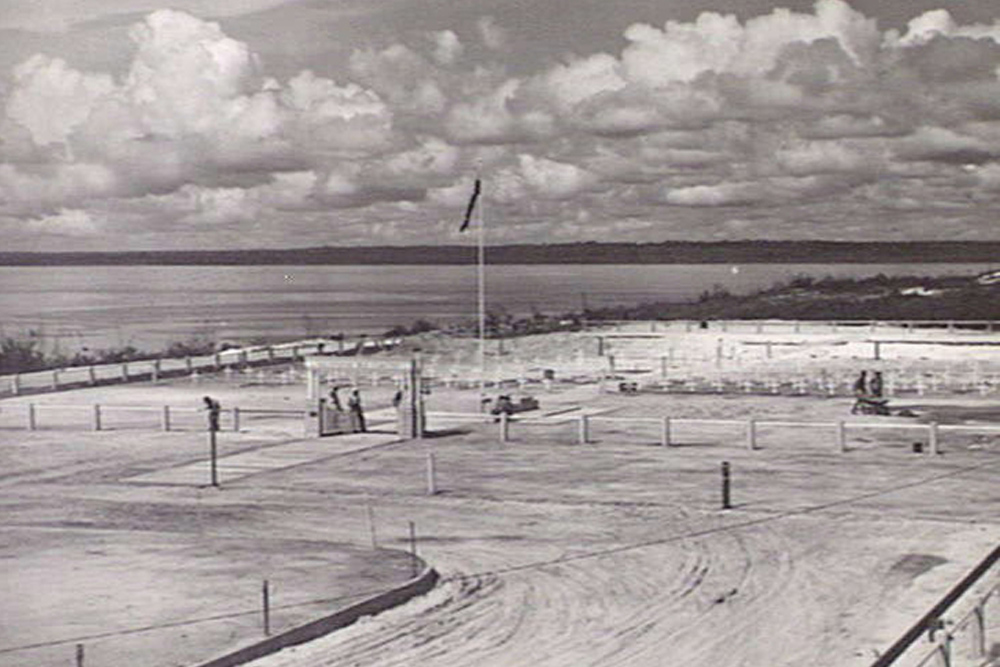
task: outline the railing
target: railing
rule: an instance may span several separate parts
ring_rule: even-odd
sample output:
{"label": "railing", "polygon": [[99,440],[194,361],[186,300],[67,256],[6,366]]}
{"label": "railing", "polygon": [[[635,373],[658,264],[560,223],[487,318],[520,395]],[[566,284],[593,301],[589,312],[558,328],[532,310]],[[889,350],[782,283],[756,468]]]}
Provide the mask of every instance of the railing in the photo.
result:
{"label": "railing", "polygon": [[228,349],[211,354],[172,358],[164,358],[61,368],[0,376],[0,395],[17,395],[91,386],[138,381],[156,381],[166,378],[292,362],[300,360],[306,355],[325,353],[336,355],[353,355],[398,344],[398,339],[384,340],[371,340],[363,339],[353,343],[346,343],[342,340],[332,341],[317,340],[265,346]]}
{"label": "railing", "polygon": [[[926,450],[930,454],[941,454],[944,434],[1000,434],[1000,426],[976,425],[944,425],[936,423],[877,423],[840,420],[828,422],[803,422],[784,420],[750,419],[746,420],[722,419],[683,418],[665,416],[613,416],[590,413],[573,414],[569,411],[540,416],[532,412],[513,415],[430,411],[427,415],[429,427],[433,428],[436,422],[496,423],[500,442],[510,442],[515,428],[535,426],[547,427],[574,426],[575,436],[565,434],[565,429],[556,432],[564,434],[562,440],[577,444],[594,443],[598,428],[604,425],[629,427],[648,435],[652,431],[653,437],[660,446],[667,447],[679,444],[678,431],[684,427],[722,427],[726,433],[714,439],[728,443],[740,443],[750,451],[760,449],[765,438],[764,429],[802,428],[819,430],[828,433],[830,447],[839,452],[849,452],[850,433],[865,430],[894,430],[917,434],[920,453]],[[626,437],[617,432],[611,435],[620,441]],[[822,442],[816,438],[810,438],[811,443]]]}
{"label": "railing", "polygon": [[[996,566],[1000,561],[1000,546],[998,546],[873,663],[871,667],[887,667],[891,665],[961,667],[985,667],[1000,663],[1000,656],[990,644],[990,632],[996,632],[1000,618],[1000,580],[990,583],[989,576],[1000,576]],[[929,650],[926,646],[920,647],[916,643],[925,632],[932,646]],[[955,606],[958,618],[949,618],[945,615]],[[985,589],[973,593],[973,586],[985,582]]]}
{"label": "railing", "polygon": [[888,329],[896,331],[902,329],[910,332],[922,329],[942,329],[946,331],[982,331],[991,332],[1000,330],[1000,321],[992,320],[735,320],[585,320],[583,326],[586,331],[601,330],[639,332],[695,331],[702,330],[717,331],[766,332],[824,332],[835,333],[846,330],[867,330],[872,332]]}
{"label": "railing", "polygon": [[[206,410],[200,408],[183,406],[157,405],[58,404],[48,403],[23,403],[19,404],[4,404],[0,410],[0,429],[39,430],[73,430],[86,429],[94,431],[131,429],[141,430],[181,431],[204,430],[207,426]],[[242,408],[235,406],[221,410],[221,429],[239,431],[250,420],[285,418],[301,419],[307,415],[307,410],[256,408]]]}

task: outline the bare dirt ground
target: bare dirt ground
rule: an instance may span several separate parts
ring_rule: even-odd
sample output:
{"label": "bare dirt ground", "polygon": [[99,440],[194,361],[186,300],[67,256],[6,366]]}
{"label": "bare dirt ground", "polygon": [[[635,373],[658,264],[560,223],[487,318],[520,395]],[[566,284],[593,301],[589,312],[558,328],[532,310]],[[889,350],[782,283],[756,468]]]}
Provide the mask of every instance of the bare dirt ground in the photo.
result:
{"label": "bare dirt ground", "polygon": [[[747,450],[741,428],[692,424],[674,429],[671,447],[661,447],[657,427],[594,421],[589,444],[578,444],[575,420],[511,424],[511,441],[499,443],[497,424],[430,423],[434,438],[338,451],[337,439],[303,439],[301,418],[277,417],[247,421],[240,433],[219,434],[226,453],[274,449],[304,443],[317,449],[315,458],[225,478],[221,491],[196,484],[137,483],[135,477],[205,459],[205,434],[194,430],[166,433],[124,421],[108,430],[14,430],[18,418],[0,431],[3,578],[0,582],[0,665],[70,664],[74,638],[86,637],[88,665],[188,665],[260,629],[256,613],[171,627],[173,623],[257,608],[262,578],[277,584],[276,601],[294,603],[279,616],[288,625],[319,613],[308,601],[382,589],[409,577],[408,522],[416,526],[419,553],[445,577],[429,595],[323,638],[253,663],[262,667],[332,665],[509,665],[866,666],[1000,541],[1000,436],[945,433],[938,456],[912,451],[926,432],[851,428],[847,452],[839,452],[830,427],[761,427],[756,451]],[[588,405],[608,416],[654,416],[862,423],[996,423],[992,398],[929,396],[892,401],[919,414],[917,419],[850,416],[851,399],[771,396],[599,395],[595,384],[538,393],[544,413]],[[221,396],[225,405],[302,407],[302,387],[262,387],[203,383],[82,390],[31,398],[35,403],[195,405],[202,392]],[[465,409],[477,400],[469,391],[434,390],[430,409]],[[733,508],[720,507],[720,463],[731,465]],[[426,495],[427,454],[434,453],[438,494]],[[15,414],[26,398],[0,404],[3,415]],[[371,409],[384,406],[388,396],[372,393]],[[371,550],[371,515],[378,545],[395,549]]]}

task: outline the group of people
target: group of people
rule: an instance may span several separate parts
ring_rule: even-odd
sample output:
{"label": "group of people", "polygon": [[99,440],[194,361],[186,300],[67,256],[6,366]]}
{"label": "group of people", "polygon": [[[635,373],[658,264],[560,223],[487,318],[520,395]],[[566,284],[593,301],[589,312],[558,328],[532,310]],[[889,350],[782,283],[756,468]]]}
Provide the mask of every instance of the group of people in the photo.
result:
{"label": "group of people", "polygon": [[[355,388],[351,390],[347,403],[347,409],[350,426],[351,431],[357,433],[367,431],[365,418],[359,389]],[[338,387],[333,387],[330,391],[330,407],[337,412],[343,412],[344,410],[338,392]]]}
{"label": "group of people", "polygon": [[853,385],[853,391],[856,397],[855,403],[852,409],[852,414],[862,413],[867,414],[889,414],[886,405],[887,401],[883,398],[884,382],[881,371],[874,371],[869,375],[868,371],[862,370]]}

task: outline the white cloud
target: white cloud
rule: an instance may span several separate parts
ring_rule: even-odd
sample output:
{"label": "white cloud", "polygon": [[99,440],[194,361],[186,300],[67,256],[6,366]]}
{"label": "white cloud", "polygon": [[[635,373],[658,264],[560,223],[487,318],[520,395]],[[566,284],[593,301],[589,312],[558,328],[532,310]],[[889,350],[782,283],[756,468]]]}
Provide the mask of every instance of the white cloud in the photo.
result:
{"label": "white cloud", "polygon": [[76,209],[67,209],[63,208],[54,214],[28,220],[26,226],[27,231],[33,234],[40,234],[75,237],[82,237],[95,236],[101,231],[100,227],[87,211]]}

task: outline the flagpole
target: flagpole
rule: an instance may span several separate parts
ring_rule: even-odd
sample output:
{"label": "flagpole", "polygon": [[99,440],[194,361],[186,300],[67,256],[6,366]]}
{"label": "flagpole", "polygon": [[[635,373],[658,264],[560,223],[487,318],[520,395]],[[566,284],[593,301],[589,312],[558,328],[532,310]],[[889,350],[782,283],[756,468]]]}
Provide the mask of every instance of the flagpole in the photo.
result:
{"label": "flagpole", "polygon": [[[480,398],[482,407],[482,400],[485,396],[486,388],[486,285],[485,258],[485,217],[483,213],[485,201],[481,201],[478,210],[477,253],[478,316],[479,326],[479,345],[478,356],[480,376]],[[480,199],[485,200],[485,195]]]}

